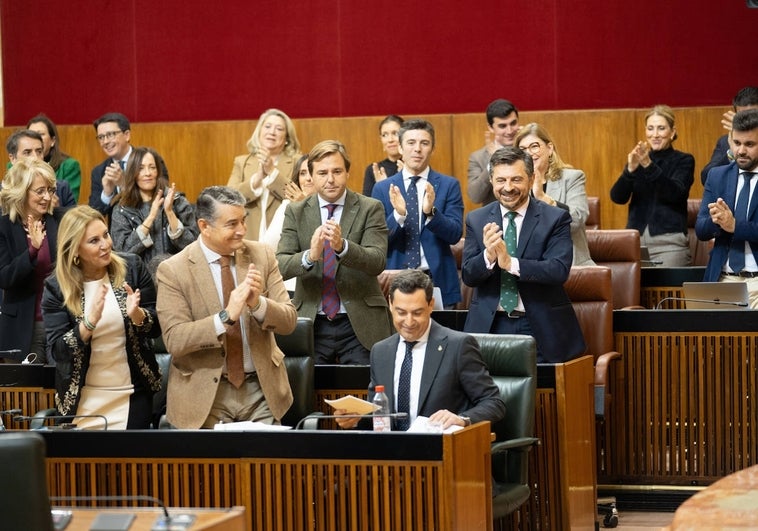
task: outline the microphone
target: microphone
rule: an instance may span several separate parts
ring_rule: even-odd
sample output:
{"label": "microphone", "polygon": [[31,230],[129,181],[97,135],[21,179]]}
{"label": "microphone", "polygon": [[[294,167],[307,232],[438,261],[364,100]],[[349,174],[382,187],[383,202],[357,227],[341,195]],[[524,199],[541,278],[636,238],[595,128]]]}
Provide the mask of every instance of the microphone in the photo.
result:
{"label": "microphone", "polygon": [[0,415],[17,415],[23,412],[22,411],[21,409],[9,409],[7,410],[0,410]]}
{"label": "microphone", "polygon": [[49,496],[50,502],[89,502],[93,501],[102,502],[120,501],[135,502],[148,502],[158,506],[162,509],[164,521],[169,524],[172,520],[164,503],[159,499],[151,496],[143,495],[114,495],[110,496],[105,495],[101,496]]}
{"label": "microphone", "polygon": [[[39,416],[23,416],[21,415],[13,417],[14,422],[31,421],[39,420],[43,422],[46,420],[60,420],[92,418],[102,419],[104,426],[103,430],[107,432],[108,426],[108,420],[106,416],[97,414],[93,414],[91,415],[61,415]],[[53,429],[70,430],[77,429],[77,424],[70,422],[65,422],[60,424],[57,428],[51,428]],[[44,425],[38,428],[31,428],[35,431],[42,431],[52,429]]]}
{"label": "microphone", "polygon": [[[395,419],[404,418],[408,417],[408,413],[403,412],[383,414],[376,413],[362,414],[327,415],[319,412],[310,414],[300,420],[296,425],[294,429],[297,430],[304,429],[303,424],[308,424],[308,429],[317,429],[318,420],[325,419],[369,418],[378,417],[387,417]],[[316,422],[306,422],[310,419]]]}
{"label": "microphone", "polygon": [[723,301],[717,298],[713,299],[699,299],[691,298],[669,297],[665,297],[658,302],[655,307],[655,310],[661,309],[662,304],[667,301],[680,301],[687,302],[706,303],[710,304],[734,306],[739,307],[747,307],[749,303],[738,301]]}

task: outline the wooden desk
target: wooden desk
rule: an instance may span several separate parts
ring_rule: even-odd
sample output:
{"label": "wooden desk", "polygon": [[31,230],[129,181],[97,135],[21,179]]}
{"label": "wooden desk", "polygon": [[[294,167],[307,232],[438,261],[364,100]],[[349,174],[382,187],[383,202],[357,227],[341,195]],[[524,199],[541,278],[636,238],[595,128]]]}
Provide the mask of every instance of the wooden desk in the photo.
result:
{"label": "wooden desk", "polygon": [[758,446],[758,409],[754,406],[758,392],[758,332],[756,311],[660,310],[622,311],[614,312],[615,347],[622,355],[622,359],[610,367],[609,384],[613,399],[610,405],[608,447],[601,449],[604,462],[599,480],[601,484],[644,485],[703,486],[758,463],[755,450]]}
{"label": "wooden desk", "polygon": [[403,530],[432,529],[439,530],[492,530],[490,434],[490,422],[482,422],[451,434],[380,433],[356,431],[216,432],[205,430],[63,431],[40,431],[46,440],[48,489],[51,496],[144,495],[162,499],[168,506],[191,507],[215,507],[244,506],[247,512],[247,530],[291,529],[350,530],[388,529]]}
{"label": "wooden desk", "polygon": [[758,466],[753,466],[723,478],[686,500],[676,511],[671,525],[668,529],[672,531],[696,529],[755,529],[758,518]]}
{"label": "wooden desk", "polygon": [[[71,510],[74,514],[65,531],[89,531],[91,525],[98,514],[103,513],[116,513],[135,514],[136,517],[128,531],[150,531],[157,518],[164,514],[161,509],[134,508],[81,508],[55,507],[55,509]],[[168,508],[169,514],[193,514],[196,518],[194,523],[188,531],[243,531],[245,527],[245,507],[233,507],[229,509]]]}

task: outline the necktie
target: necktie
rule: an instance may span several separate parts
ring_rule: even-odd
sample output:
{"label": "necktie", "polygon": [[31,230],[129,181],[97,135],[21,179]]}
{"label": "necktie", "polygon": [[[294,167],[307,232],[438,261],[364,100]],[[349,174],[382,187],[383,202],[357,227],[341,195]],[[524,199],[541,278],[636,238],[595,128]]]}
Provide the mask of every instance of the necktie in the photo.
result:
{"label": "necktie", "polygon": [[419,228],[420,224],[418,195],[416,186],[419,176],[412,176],[407,190],[406,209],[406,219],[404,227],[406,236],[406,252],[409,268],[417,268],[421,265],[420,248],[420,232]]}
{"label": "necktie", "polygon": [[[340,300],[336,284],[336,254],[327,240],[324,245],[322,289],[322,307],[323,311],[329,319],[333,319],[338,313],[340,306]],[[327,204],[328,214],[327,219],[331,219],[337,206],[336,204]]]}
{"label": "necktie", "polygon": [[[506,271],[501,271],[501,285],[500,304],[508,314],[516,308],[518,300],[518,291],[516,279],[514,276]],[[515,256],[517,247],[516,236],[516,227],[514,219],[517,213],[512,211],[506,213],[507,223],[504,233],[504,238],[507,250],[510,256]]]}
{"label": "necktie", "polygon": [[[243,352],[240,319],[233,325],[227,325],[226,338],[226,354],[227,376],[228,380],[238,389],[244,381]],[[218,259],[221,265],[221,276],[224,308],[228,303],[230,295],[235,286],[233,276],[230,265],[231,261],[229,256],[222,256]]]}
{"label": "necktie", "polygon": [[126,161],[122,160],[118,162],[123,172],[126,168]]}
{"label": "necktie", "polygon": [[[750,200],[750,182],[755,172],[744,172],[742,175],[744,182],[741,190],[735,205],[734,216],[737,223],[747,220],[748,209]],[[734,240],[730,246],[729,259],[729,265],[734,272],[739,272],[745,267],[745,244],[744,240]]]}
{"label": "necktie", "polygon": [[[412,355],[412,350],[417,342],[411,342],[405,341],[406,347],[405,356],[402,363],[399,378],[397,408],[398,413],[405,413],[410,415],[410,389],[413,360]],[[398,418],[397,426],[399,430],[406,431],[410,425],[410,416],[403,418]]]}

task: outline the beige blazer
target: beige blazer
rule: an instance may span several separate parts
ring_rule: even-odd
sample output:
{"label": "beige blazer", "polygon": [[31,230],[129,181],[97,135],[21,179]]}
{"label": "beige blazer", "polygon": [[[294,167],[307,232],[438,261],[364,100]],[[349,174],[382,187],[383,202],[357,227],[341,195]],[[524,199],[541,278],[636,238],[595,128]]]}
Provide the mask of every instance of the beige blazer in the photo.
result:
{"label": "beige blazer", "polygon": [[[205,422],[213,403],[225,360],[224,347],[225,335],[220,339],[216,334],[213,318],[222,308],[209,266],[198,242],[194,242],[179,253],[161,263],[157,272],[158,297],[156,306],[167,350],[172,354],[167,393],[167,418],[175,427],[197,429]],[[264,395],[274,417],[280,420],[292,404],[293,398],[289,384],[283,354],[275,342],[274,333],[290,334],[296,326],[297,314],[285,288],[272,250],[262,243],[245,241],[243,247],[235,253],[235,265],[238,282],[243,280],[251,262],[263,275],[263,295],[267,300],[266,314],[262,324],[242,313],[252,357]]]}
{"label": "beige blazer", "polygon": [[582,170],[567,168],[561,171],[561,178],[556,181],[547,181],[546,194],[555,200],[568,206],[571,219],[571,234],[573,245],[573,266],[595,265],[590,256],[587,242],[585,225],[589,212],[585,187],[586,177]]}
{"label": "beige blazer", "polygon": [[278,175],[270,187],[266,206],[261,205],[261,197],[256,197],[250,186],[250,178],[259,168],[259,161],[254,155],[248,154],[235,157],[232,172],[226,185],[239,191],[247,200],[246,209],[248,214],[247,223],[246,239],[256,241],[258,240],[261,222],[264,209],[268,228],[276,211],[284,199],[284,187],[291,179],[294,163],[301,156],[300,152],[290,155],[283,153],[279,156],[277,164]]}

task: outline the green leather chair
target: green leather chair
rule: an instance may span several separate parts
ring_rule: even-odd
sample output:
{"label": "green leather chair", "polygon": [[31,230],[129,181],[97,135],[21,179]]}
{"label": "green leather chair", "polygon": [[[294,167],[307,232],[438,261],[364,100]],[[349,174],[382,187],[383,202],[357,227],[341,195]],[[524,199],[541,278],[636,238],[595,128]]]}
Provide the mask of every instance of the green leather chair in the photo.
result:
{"label": "green leather chair", "polygon": [[536,342],[530,335],[472,334],[479,343],[483,358],[506,406],[505,418],[491,427],[497,438],[492,445],[493,502],[493,518],[497,520],[517,510],[529,497],[531,492],[528,483],[528,453],[532,446],[539,443],[539,439],[534,438],[535,407],[537,380],[536,355]]}

